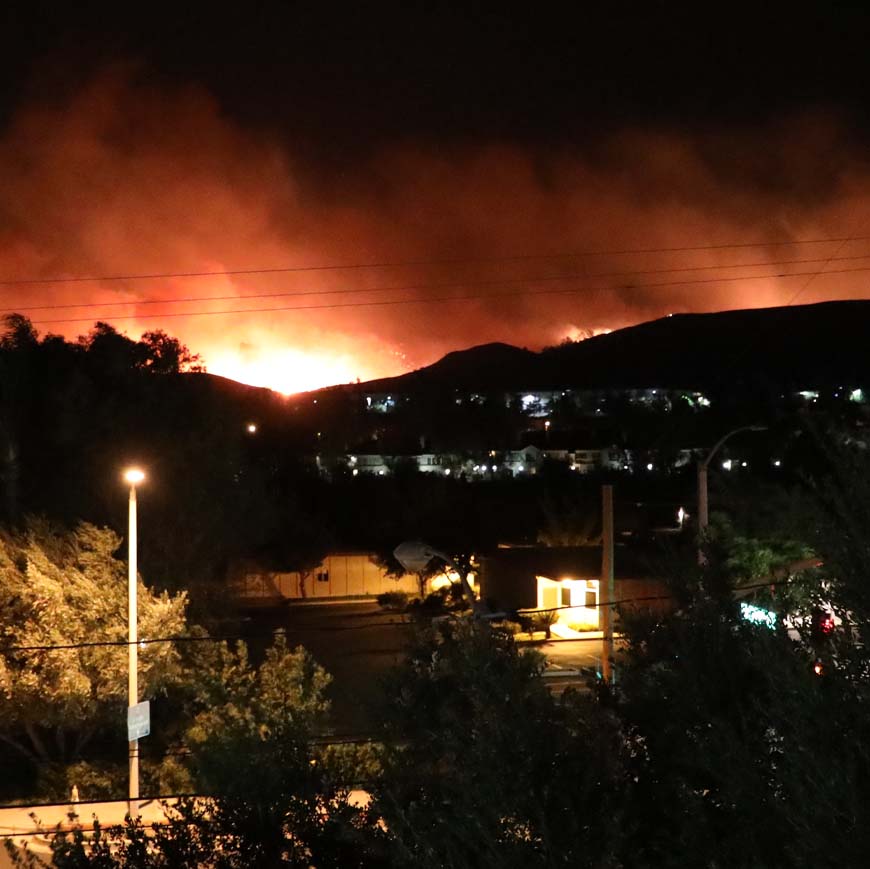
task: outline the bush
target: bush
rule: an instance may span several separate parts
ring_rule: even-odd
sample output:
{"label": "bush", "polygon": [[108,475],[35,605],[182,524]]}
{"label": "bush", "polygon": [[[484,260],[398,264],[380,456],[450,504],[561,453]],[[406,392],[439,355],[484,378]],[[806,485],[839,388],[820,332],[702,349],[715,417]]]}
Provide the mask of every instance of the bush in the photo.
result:
{"label": "bush", "polygon": [[551,627],[558,619],[558,613],[550,611],[537,614],[532,620],[532,629],[536,631],[544,631],[547,639],[551,638]]}
{"label": "bush", "polygon": [[423,600],[415,599],[408,604],[407,611],[414,619],[427,620],[468,609],[468,603],[464,595],[462,588],[459,584],[444,585],[428,595]]}
{"label": "bush", "polygon": [[377,596],[377,602],[382,608],[402,611],[406,609],[409,599],[409,593],[401,591],[388,591]]}

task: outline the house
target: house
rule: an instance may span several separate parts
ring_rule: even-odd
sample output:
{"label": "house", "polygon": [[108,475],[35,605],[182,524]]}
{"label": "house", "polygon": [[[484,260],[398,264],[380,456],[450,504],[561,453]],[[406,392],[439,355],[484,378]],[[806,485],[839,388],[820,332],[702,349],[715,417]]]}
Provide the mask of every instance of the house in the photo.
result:
{"label": "house", "polygon": [[380,454],[356,454],[347,456],[347,465],[355,477],[358,473],[383,476],[389,472],[389,458]]}
{"label": "house", "polygon": [[518,450],[514,450],[506,452],[504,457],[503,466],[509,470],[514,475],[526,473],[531,474],[535,474],[542,466],[544,456],[540,448],[530,445]]}
{"label": "house", "polygon": [[[528,610],[553,610],[560,624],[584,630],[598,630],[601,625],[601,566],[602,550],[600,546],[556,547],[532,547],[501,548],[481,559],[480,596],[495,610],[517,611]],[[664,582],[657,578],[655,569],[656,551],[621,545],[616,545],[614,555],[615,601],[635,611],[663,611],[670,607],[671,600]]]}
{"label": "house", "polygon": [[385,476],[395,471],[398,466],[405,464],[411,467],[416,467],[421,473],[443,473],[442,457],[433,453],[424,453],[409,455],[387,455],[371,453],[357,453],[346,455],[347,466],[353,475],[363,474]]}

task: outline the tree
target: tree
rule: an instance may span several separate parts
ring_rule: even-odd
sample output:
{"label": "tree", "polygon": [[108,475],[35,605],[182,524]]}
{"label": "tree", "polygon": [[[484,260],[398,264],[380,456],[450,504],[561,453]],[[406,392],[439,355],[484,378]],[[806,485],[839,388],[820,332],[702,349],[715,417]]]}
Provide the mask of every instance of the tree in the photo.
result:
{"label": "tree", "polygon": [[169,335],[164,330],[156,330],[143,333],[140,342],[144,349],[145,357],[143,367],[151,373],[160,374],[176,374],[184,372],[193,372],[200,373],[205,371],[200,354],[194,354],[176,338]]}
{"label": "tree", "polygon": [[396,842],[400,865],[495,867],[569,865],[600,865],[612,832],[608,817],[622,760],[613,725],[587,700],[569,692],[561,699],[552,698],[541,676],[544,661],[537,653],[521,651],[508,633],[480,622],[456,620],[424,635],[388,685],[382,778],[375,787],[375,805]]}
{"label": "tree", "polygon": [[348,803],[349,783],[339,779],[327,756],[314,742],[315,731],[329,707],[323,693],[331,679],[303,648],[288,649],[283,634],[278,634],[260,667],[251,666],[244,643],[232,649],[222,643],[208,650],[197,689],[197,712],[182,741],[191,754],[191,766],[199,792],[213,796],[206,803],[185,808],[188,821],[201,828],[219,830],[224,865],[241,867],[289,865],[362,865],[365,858],[365,836],[372,833],[365,814]]}
{"label": "tree", "polygon": [[38,334],[28,319],[18,314],[11,314],[4,317],[5,328],[0,337],[0,476],[3,486],[3,510],[8,520],[16,521],[19,517],[20,507],[19,500],[20,492],[22,424],[27,410],[34,400],[34,359],[38,344]]}
{"label": "tree", "polygon": [[[168,822],[146,830],[138,820],[99,833],[89,842],[78,828],[70,837],[66,831],[56,830],[51,842],[54,867],[183,867],[219,866],[228,869],[255,867],[374,867],[387,865],[387,838],[368,813],[349,803],[346,765],[335,764],[334,755],[314,743],[314,728],[329,706],[322,694],[330,679],[304,649],[289,650],[279,634],[259,667],[251,665],[245,645],[205,644],[199,659],[198,678],[193,682],[196,710],[183,737],[196,787],[203,796],[179,801],[174,807],[166,807]],[[17,865],[28,865],[22,856]]]}
{"label": "tree", "polygon": [[[0,607],[4,615],[0,628],[0,741],[42,768],[81,759],[86,746],[99,731],[123,733],[123,711],[127,704],[127,566],[114,556],[122,541],[112,532],[82,522],[71,532],[46,520],[30,518],[21,530],[0,531]],[[154,595],[139,579],[139,632],[142,639],[179,636],[185,632],[186,596]],[[181,679],[178,656],[173,643],[153,642],[140,649],[140,689],[144,697],[155,697]]]}
{"label": "tree", "polygon": [[104,322],[97,322],[87,336],[79,336],[78,343],[85,351],[85,357],[90,367],[109,382],[128,379],[132,373],[143,366],[146,358],[146,346],[120,333],[112,326]]}

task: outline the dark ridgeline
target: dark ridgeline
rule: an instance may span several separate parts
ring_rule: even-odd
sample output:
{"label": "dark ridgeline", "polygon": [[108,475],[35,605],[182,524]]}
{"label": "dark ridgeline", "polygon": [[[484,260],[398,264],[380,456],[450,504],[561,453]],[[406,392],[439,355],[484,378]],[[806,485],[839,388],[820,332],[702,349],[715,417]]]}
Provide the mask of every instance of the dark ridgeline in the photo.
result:
{"label": "dark ridgeline", "polygon": [[362,383],[367,392],[408,392],[447,389],[505,390],[575,388],[589,389],[667,387],[717,391],[765,381],[778,387],[798,389],[866,383],[870,374],[870,301],[840,301],[798,306],[751,309],[702,314],[676,314],[581,341],[548,348],[539,354],[502,344],[489,344],[451,353],[434,364],[409,374]]}

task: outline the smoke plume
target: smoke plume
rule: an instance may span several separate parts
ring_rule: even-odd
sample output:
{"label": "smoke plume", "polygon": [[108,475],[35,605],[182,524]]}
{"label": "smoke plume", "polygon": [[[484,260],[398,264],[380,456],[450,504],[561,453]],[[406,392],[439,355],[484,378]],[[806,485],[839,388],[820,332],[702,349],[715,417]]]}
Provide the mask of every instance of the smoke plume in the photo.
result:
{"label": "smoke plume", "polygon": [[[3,310],[27,313],[42,331],[76,337],[100,319],[132,335],[162,327],[203,355],[209,370],[287,391],[401,372],[431,362],[447,351],[492,340],[535,348],[676,312],[764,306],[864,296],[870,256],[870,175],[839,120],[817,113],[755,130],[633,131],[610,135],[582,154],[565,146],[533,149],[491,140],[455,145],[400,142],[337,172],[300,163],[279,139],[265,130],[243,129],[223,115],[215,99],[197,87],[168,90],[140,83],[130,68],[113,68],[65,100],[20,108],[0,139],[0,278],[8,282],[0,288]],[[95,277],[92,281],[38,283],[34,280]],[[829,243],[780,244],[834,238]],[[249,274],[190,275],[248,270]]]}

